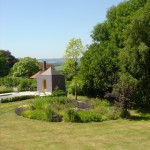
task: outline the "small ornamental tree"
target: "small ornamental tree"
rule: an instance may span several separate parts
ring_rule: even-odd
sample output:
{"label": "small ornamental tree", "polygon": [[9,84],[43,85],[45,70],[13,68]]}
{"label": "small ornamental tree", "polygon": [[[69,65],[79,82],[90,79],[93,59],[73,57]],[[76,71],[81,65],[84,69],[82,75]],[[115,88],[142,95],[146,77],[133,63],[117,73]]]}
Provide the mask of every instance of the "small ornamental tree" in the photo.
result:
{"label": "small ornamental tree", "polygon": [[[83,52],[83,46],[81,40],[82,39],[73,39],[75,38],[71,39],[66,49],[64,59],[65,57],[64,69],[64,73],[67,80],[72,80],[73,78],[73,77],[77,76],[78,71],[79,69],[79,65],[78,63],[79,59],[81,56]],[[77,87],[77,83],[74,84],[75,90],[75,98],[77,101],[77,96],[76,91]]]}

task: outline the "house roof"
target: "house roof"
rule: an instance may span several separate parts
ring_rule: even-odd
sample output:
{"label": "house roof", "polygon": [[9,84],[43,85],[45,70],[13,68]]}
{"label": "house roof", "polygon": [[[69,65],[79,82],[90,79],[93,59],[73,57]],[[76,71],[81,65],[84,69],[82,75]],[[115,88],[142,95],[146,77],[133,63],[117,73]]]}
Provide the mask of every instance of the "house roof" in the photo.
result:
{"label": "house roof", "polygon": [[45,71],[40,71],[38,72],[29,78],[36,78]]}
{"label": "house roof", "polygon": [[[39,62],[39,67],[40,71],[30,77],[31,78],[36,78],[41,74],[44,72],[43,67],[43,62]],[[46,64],[46,69],[50,68],[50,67],[54,68],[55,67],[51,64]]]}
{"label": "house roof", "polygon": [[54,67],[51,67],[47,69],[47,70],[40,74],[41,75],[62,75],[57,71],[56,71]]}

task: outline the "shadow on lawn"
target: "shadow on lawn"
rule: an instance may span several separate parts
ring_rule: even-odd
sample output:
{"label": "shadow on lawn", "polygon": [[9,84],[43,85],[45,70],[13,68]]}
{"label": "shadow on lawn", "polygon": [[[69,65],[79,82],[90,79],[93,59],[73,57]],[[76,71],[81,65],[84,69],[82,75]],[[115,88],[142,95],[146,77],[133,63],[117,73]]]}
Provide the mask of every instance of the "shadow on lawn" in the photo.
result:
{"label": "shadow on lawn", "polygon": [[133,121],[143,121],[141,120],[146,121],[150,121],[150,116],[130,116],[130,119],[128,120]]}
{"label": "shadow on lawn", "polygon": [[143,121],[141,120],[146,121],[150,121],[150,110],[148,109],[138,108],[140,109],[138,109],[133,113],[131,113],[131,115],[129,119],[131,121]]}

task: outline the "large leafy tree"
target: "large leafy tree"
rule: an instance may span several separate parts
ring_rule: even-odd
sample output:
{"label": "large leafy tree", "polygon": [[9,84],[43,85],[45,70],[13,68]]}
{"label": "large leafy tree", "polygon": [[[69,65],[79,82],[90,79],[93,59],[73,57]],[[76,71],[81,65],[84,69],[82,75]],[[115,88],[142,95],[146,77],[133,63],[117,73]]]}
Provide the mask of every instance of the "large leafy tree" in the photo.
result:
{"label": "large leafy tree", "polygon": [[0,77],[6,76],[8,74],[9,70],[9,64],[8,60],[3,57],[0,51]]}
{"label": "large leafy tree", "polygon": [[38,61],[34,58],[27,57],[20,59],[19,62],[15,63],[15,64],[11,70],[11,71],[10,75],[14,77],[29,77],[33,75],[34,74],[39,71],[39,66]]}
{"label": "large leafy tree", "polygon": [[118,56],[120,52],[125,46],[124,40],[125,41],[127,37],[127,26],[131,23],[132,19],[137,10],[141,9],[145,4],[148,0],[128,0],[130,1],[125,1],[121,3],[117,6],[112,6],[107,13],[107,19],[105,22],[98,24],[95,26],[91,36],[93,40],[94,43],[90,45],[88,50],[83,56],[81,60],[81,73],[84,83],[85,90],[86,90],[88,95],[95,96],[103,96],[105,92],[111,91],[118,78],[118,73],[120,70],[120,66]]}
{"label": "large leafy tree", "polygon": [[150,1],[141,9],[140,9],[134,17],[132,22],[129,26],[127,31],[128,37],[125,43],[125,47],[124,51],[121,52],[120,55],[121,68],[123,73],[126,72],[128,73],[134,78],[138,81],[137,89],[138,95],[138,99],[140,100],[140,104],[143,104],[150,107],[150,10]]}
{"label": "large leafy tree", "polygon": [[83,80],[84,84],[84,88],[85,92],[88,96],[104,96],[104,95],[106,91],[110,91],[114,82],[115,82],[115,72],[117,69],[115,62],[116,61],[114,57],[113,56],[114,54],[108,49],[103,49],[100,44],[96,43],[90,45],[89,50],[84,53],[84,57],[81,58],[81,66],[80,70]]}
{"label": "large leafy tree", "polygon": [[11,54],[9,51],[1,50],[0,51],[0,76],[3,76],[1,77],[6,76],[8,75],[10,70],[12,67],[18,60],[13,56]]}
{"label": "large leafy tree", "polygon": [[[79,68],[79,59],[81,56],[83,52],[83,47],[81,39],[73,39],[75,38],[71,39],[66,49],[64,59],[65,57],[65,62],[63,66],[64,68],[64,73],[66,77],[67,80],[71,80],[77,76]],[[78,83],[74,82],[75,94],[75,99],[77,99],[77,93],[76,95],[77,88],[77,84]],[[76,81],[75,79],[74,81]]]}

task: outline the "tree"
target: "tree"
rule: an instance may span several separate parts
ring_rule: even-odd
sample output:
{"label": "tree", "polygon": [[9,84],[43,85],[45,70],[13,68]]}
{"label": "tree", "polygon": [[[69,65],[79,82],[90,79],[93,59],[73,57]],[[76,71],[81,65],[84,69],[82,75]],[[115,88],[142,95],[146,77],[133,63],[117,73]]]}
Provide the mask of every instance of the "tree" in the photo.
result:
{"label": "tree", "polygon": [[[79,68],[79,59],[81,56],[83,52],[83,46],[81,40],[82,39],[73,39],[75,38],[71,39],[66,49],[64,59],[65,57],[65,62],[63,66],[64,66],[64,73],[66,77],[67,80],[72,80],[73,78],[73,77],[77,76]],[[74,84],[75,90],[75,98],[77,101],[77,92],[76,94],[77,88],[77,83]]]}
{"label": "tree", "polygon": [[123,50],[120,54],[120,58],[121,68],[123,73],[126,72],[130,74],[134,79],[138,80],[138,87],[137,89],[139,101],[139,105],[150,107],[150,27],[149,29],[150,23],[150,1],[148,1],[146,5],[141,9],[137,12],[137,13],[133,18],[131,23],[128,27],[127,34],[128,36],[126,42],[125,40],[125,45],[124,52]]}
{"label": "tree", "polygon": [[1,50],[0,51],[0,75],[1,77],[6,76],[8,75],[10,70],[12,67],[18,60],[13,56],[11,54],[9,51]]}
{"label": "tree", "polygon": [[121,73],[119,76],[118,83],[114,86],[113,93],[112,91],[111,96],[115,97],[116,98],[115,102],[116,106],[122,110],[123,112],[123,117],[127,118],[130,116],[128,116],[129,114],[128,109],[133,107],[134,106],[136,102],[136,97],[137,99],[135,92],[136,94],[137,86],[138,81],[129,74],[127,73]]}
{"label": "tree", "polygon": [[121,50],[122,52],[125,46],[125,41],[127,38],[127,31],[128,25],[132,22],[133,18],[137,11],[143,7],[147,1],[148,0],[128,0],[130,1],[125,1],[121,3],[117,6],[114,6],[109,9],[107,13],[107,19],[105,22],[97,24],[94,28],[91,35],[93,42],[89,47],[87,51],[86,51],[81,59],[81,75],[83,80],[85,93],[89,96],[99,96],[103,97],[104,96],[106,92],[111,92],[119,77],[118,73],[122,70],[121,69],[119,62],[119,55]]}
{"label": "tree", "polygon": [[9,71],[9,63],[0,53],[0,77],[3,77],[7,75]]}
{"label": "tree", "polygon": [[10,76],[17,77],[30,77],[34,74],[39,71],[39,66],[38,61],[34,58],[27,57],[20,59],[19,62],[15,63],[15,64],[11,70]]}
{"label": "tree", "polygon": [[116,64],[117,58],[113,55],[116,53],[112,51],[111,52],[109,48],[103,49],[103,48],[99,43],[95,43],[91,45],[90,44],[89,50],[85,52],[83,57],[81,59],[80,74],[81,74],[84,85],[83,88],[86,95],[94,97],[103,97],[106,91],[111,91],[112,89],[113,84],[115,83],[116,73],[118,69]]}

